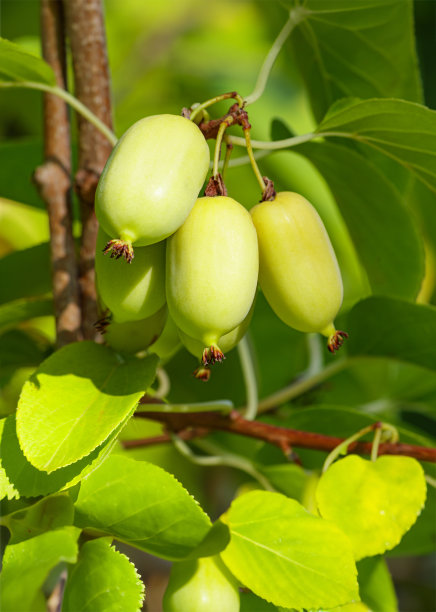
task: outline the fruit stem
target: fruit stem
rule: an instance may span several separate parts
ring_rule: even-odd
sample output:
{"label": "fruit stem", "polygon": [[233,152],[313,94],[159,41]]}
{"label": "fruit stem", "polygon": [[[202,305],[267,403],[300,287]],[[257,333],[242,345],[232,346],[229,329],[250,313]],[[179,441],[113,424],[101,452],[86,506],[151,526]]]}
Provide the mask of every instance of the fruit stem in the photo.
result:
{"label": "fruit stem", "polygon": [[205,466],[226,466],[238,469],[247,473],[261,484],[266,490],[275,491],[268,479],[255,468],[251,461],[241,456],[225,452],[218,446],[206,440],[195,440],[195,445],[205,452],[210,453],[216,453],[206,457],[196,455],[185,441],[172,432],[170,435],[176,449],[184,456],[193,463]]}
{"label": "fruit stem", "polygon": [[250,347],[246,337],[243,337],[237,346],[246,390],[246,407],[244,415],[245,419],[249,420],[253,420],[257,417],[258,401],[258,389],[256,375]]}
{"label": "fruit stem", "polygon": [[249,128],[244,128],[244,133],[246,144],[247,149],[247,153],[249,157],[252,168],[262,191],[264,193],[266,186],[254,156],[252,147],[251,143],[250,132]]}
{"label": "fruit stem", "polygon": [[431,476],[427,474],[425,474],[425,479],[427,483],[428,484],[434,488],[436,488],[436,479]]}
{"label": "fruit stem", "polygon": [[380,428],[380,423],[377,422],[363,428],[342,442],[332,450],[327,457],[325,461],[322,470],[323,474],[337,458],[341,455],[346,453],[349,445],[363,436],[369,433],[375,429]]}
{"label": "fruit stem", "polygon": [[224,134],[224,140],[226,144],[226,151],[224,161],[222,165],[222,169],[221,174],[224,180],[225,173],[227,169],[230,159],[231,154],[233,149],[233,146],[228,137],[228,135]]}
{"label": "fruit stem", "polygon": [[217,134],[214,154],[213,171],[212,171],[214,179],[218,179],[219,169],[219,163],[221,151],[221,146],[224,133],[227,127],[233,123],[233,118],[229,115],[221,124]]}
{"label": "fruit stem", "polygon": [[190,120],[194,121],[198,114],[206,108],[218,102],[231,98],[235,99],[240,107],[242,107],[244,103],[243,99],[237,92],[233,91],[234,92],[229,92],[215,97],[210,99],[195,107],[190,116]]}
{"label": "fruit stem", "polygon": [[15,87],[33,89],[49,93],[58,96],[66,102],[93,125],[106,137],[114,147],[118,139],[112,131],[87,107],[67,91],[57,86],[51,86],[41,83],[30,81],[22,81],[20,82],[1,82],[0,87]]}
{"label": "fruit stem", "polygon": [[251,104],[258,100],[263,94],[271,71],[277,57],[288,37],[298,23],[304,19],[304,12],[301,7],[290,11],[288,20],[278,35],[265,58],[260,70],[255,87],[251,94],[250,94],[244,98],[245,104]]}
{"label": "fruit stem", "polygon": [[382,427],[380,423],[377,423],[378,427],[376,428],[373,441],[370,458],[372,462],[375,462],[377,458],[378,454],[379,446],[381,441],[382,431]]}

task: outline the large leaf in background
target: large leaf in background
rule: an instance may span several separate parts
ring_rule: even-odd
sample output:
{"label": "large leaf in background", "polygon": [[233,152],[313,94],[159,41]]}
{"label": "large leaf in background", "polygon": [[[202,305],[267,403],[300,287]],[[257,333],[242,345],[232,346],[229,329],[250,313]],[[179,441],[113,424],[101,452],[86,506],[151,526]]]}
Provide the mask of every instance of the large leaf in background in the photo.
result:
{"label": "large leaf in background", "polygon": [[[0,463],[0,500],[6,498],[9,500],[19,498],[20,494],[9,479],[3,466]],[[0,424],[0,440],[3,439],[4,433],[4,427],[6,423],[6,419],[1,419]],[[0,456],[2,456],[1,452]]]}
{"label": "large leaf in background", "polygon": [[333,136],[341,136],[367,145],[395,160],[411,172],[434,192],[436,192],[436,157],[434,153],[436,146],[436,111],[415,103],[394,99],[387,100],[379,99],[366,100],[352,99],[343,99],[334,104],[322,120],[316,131],[321,134],[329,133]]}
{"label": "large leaf in background", "polygon": [[355,567],[348,538],[334,525],[307,512],[299,503],[280,494],[263,491],[255,491],[243,495],[234,500],[229,510],[221,519],[230,528],[231,538],[229,545],[221,554],[225,563],[242,584],[250,589],[257,595],[279,606],[300,609],[315,609],[333,607],[359,599]]}
{"label": "large leaf in background", "polygon": [[0,608],[5,612],[23,610],[33,610],[33,602],[52,568],[62,561],[72,563],[76,561],[78,552],[77,541],[80,531],[72,526],[48,532],[16,544],[7,545],[3,560],[3,568],[0,581]]}
{"label": "large leaf in background", "polygon": [[51,85],[55,85],[56,81],[54,73],[51,67],[43,60],[25,51],[17,45],[5,39],[0,38],[0,81],[14,82],[31,81]]}
{"label": "large leaf in background", "polygon": [[74,463],[49,474],[45,471],[39,470],[30,463],[24,455],[19,444],[16,432],[16,415],[14,414],[1,421],[0,455],[2,459],[0,471],[0,498],[14,496],[34,497],[51,493],[70,487],[80,481],[83,477],[91,472],[105,459],[113,447],[121,430],[134,412],[134,408],[105,441],[85,457]]}
{"label": "large leaf in background", "polygon": [[397,612],[398,605],[392,579],[385,560],[381,557],[373,557],[362,560],[357,563],[359,590],[362,601],[367,604],[370,610],[377,610],[377,612]]}
{"label": "large leaf in background", "polygon": [[105,533],[157,556],[173,560],[184,559],[202,542],[211,527],[210,520],[197,503],[176,479],[163,469],[152,464],[113,455],[95,471],[82,481],[80,492],[76,504],[75,523],[83,528],[90,528],[100,533]]}
{"label": "large leaf in background", "polygon": [[87,542],[82,546],[77,563],[70,572],[63,597],[62,612],[106,612],[118,610],[125,612],[136,612],[141,609],[144,596],[144,586],[134,566],[125,555],[121,553],[111,546],[110,539],[102,538]]}
{"label": "large leaf in background", "polygon": [[0,143],[0,193],[4,198],[41,208],[45,207],[43,200],[40,197],[32,181],[32,176],[35,168],[43,162],[43,142],[15,142],[11,141],[9,142]]}
{"label": "large leaf in background", "polygon": [[[4,244],[8,246],[12,249],[24,249],[49,240],[49,226],[47,213],[34,207],[23,204],[0,197],[0,244]],[[9,177],[9,183],[15,182],[13,178]],[[0,193],[4,193],[2,188]]]}
{"label": "large leaf in background", "polygon": [[22,298],[36,296],[50,293],[52,289],[50,256],[49,243],[43,243],[32,247],[10,253],[0,259],[0,304]]}
{"label": "large leaf in background", "polygon": [[348,315],[348,324],[347,329],[350,335],[348,346],[348,350],[351,355],[367,355],[389,357],[419,365],[436,371],[436,307],[424,305],[420,305],[389,298],[373,296],[355,305]]}
{"label": "large leaf in background", "polygon": [[9,372],[13,373],[14,369],[25,367],[37,367],[50,351],[50,345],[43,337],[17,329],[13,329],[0,334],[0,372],[4,375]]}
{"label": "large leaf in background", "polygon": [[0,305],[0,330],[6,329],[33,318],[45,316],[53,314],[53,302],[51,298],[39,297],[38,298],[28,299],[21,299]]}
{"label": "large leaf in background", "polygon": [[45,360],[25,384],[20,397],[17,412],[17,433],[23,453],[36,468],[50,472],[66,466],[77,461],[99,446],[128,415],[153,381],[158,359],[153,355],[143,359],[130,359],[126,361],[107,347],[90,342],[79,342],[64,347]]}
{"label": "large leaf in background", "polygon": [[352,0],[307,0],[303,3],[298,0],[287,1],[290,6],[298,7],[302,4],[301,11],[304,17],[290,36],[295,58],[307,87],[314,115],[319,120],[334,101],[345,96],[372,97],[396,97],[421,102],[422,93],[415,48],[413,14],[413,3],[409,0]]}
{"label": "large leaf in background", "polygon": [[351,235],[362,264],[365,268],[373,292],[391,296],[414,299],[418,293],[424,273],[424,255],[422,242],[409,212],[406,208],[399,193],[370,160],[342,145],[328,142],[303,144],[295,149],[306,156],[322,174],[330,187]]}
{"label": "large leaf in background", "polygon": [[380,456],[374,462],[355,455],[349,455],[333,463],[320,479],[316,491],[317,506],[321,516],[334,522],[349,537],[357,560],[383,553],[387,550],[393,549],[416,521],[424,506],[426,498],[426,483],[422,466],[417,460],[410,457],[390,456]]}

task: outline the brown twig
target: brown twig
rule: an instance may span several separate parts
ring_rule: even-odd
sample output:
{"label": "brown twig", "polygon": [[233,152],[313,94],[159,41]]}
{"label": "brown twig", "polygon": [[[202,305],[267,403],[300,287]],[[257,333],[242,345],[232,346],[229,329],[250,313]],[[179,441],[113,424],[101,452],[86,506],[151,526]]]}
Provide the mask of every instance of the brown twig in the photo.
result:
{"label": "brown twig", "polygon": [[[191,432],[201,429],[201,435],[205,435],[207,431],[218,430],[225,431],[258,439],[276,446],[281,449],[292,447],[304,448],[329,452],[343,442],[344,438],[335,437],[311,432],[302,431],[280,427],[258,421],[246,420],[236,410],[227,415],[216,412],[180,413],[158,412],[137,412],[134,416],[161,422],[170,430],[191,438],[195,437]],[[385,454],[409,456],[421,461],[436,462],[436,449],[432,448],[400,443],[382,443],[379,447],[379,455]],[[359,441],[350,444],[348,448],[349,452],[367,455],[371,454],[372,443]],[[147,439],[140,441],[127,441],[122,443],[127,447],[148,445]],[[154,439],[154,444],[170,441],[170,435],[165,434]]]}
{"label": "brown twig", "polygon": [[198,125],[206,140],[209,139],[216,139],[220,126],[223,122],[227,122],[232,125],[239,125],[246,129],[250,129],[251,127],[248,118],[248,113],[235,102],[230,108],[227,114],[217,119],[213,119],[209,121],[203,121]]}
{"label": "brown twig", "polygon": [[[66,104],[57,96],[44,94],[44,151],[45,163],[34,171],[34,179],[40,194],[46,204],[49,218],[53,292],[57,345],[61,346],[81,339],[81,317],[78,273],[72,229],[71,194],[71,167],[70,128]],[[41,0],[42,51],[44,59],[50,64],[55,73],[57,85],[62,88],[66,88],[66,76],[63,11],[61,0]]]}
{"label": "brown twig", "polygon": [[[112,129],[109,73],[104,25],[101,0],[64,0],[67,28],[72,54],[75,82],[75,95],[83,103],[100,119]],[[98,225],[94,212],[94,198],[98,180],[112,148],[111,143],[88,121],[78,115],[79,141],[79,152],[78,169],[75,179],[75,187],[81,204],[82,234],[79,261],[83,319],[82,324],[84,338],[96,339],[96,331],[92,324],[98,319],[95,285],[94,262],[96,238]]]}

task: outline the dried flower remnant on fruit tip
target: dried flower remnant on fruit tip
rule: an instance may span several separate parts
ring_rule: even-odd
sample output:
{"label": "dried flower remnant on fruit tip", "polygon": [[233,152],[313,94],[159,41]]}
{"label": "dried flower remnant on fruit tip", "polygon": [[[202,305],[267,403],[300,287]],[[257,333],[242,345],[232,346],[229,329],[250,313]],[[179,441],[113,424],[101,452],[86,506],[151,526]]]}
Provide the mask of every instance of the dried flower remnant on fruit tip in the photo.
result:
{"label": "dried flower remnant on fruit tip", "polygon": [[206,347],[203,351],[202,357],[201,361],[204,366],[212,365],[225,359],[225,355],[219,348],[217,345],[211,345],[210,347]]}
{"label": "dried flower remnant on fruit tip", "polygon": [[210,366],[206,366],[200,365],[193,373],[194,377],[205,382],[206,382],[210,379],[211,371],[209,367]]}
{"label": "dried flower remnant on fruit tip", "polygon": [[119,259],[122,257],[126,259],[127,263],[131,263],[134,257],[134,252],[133,247],[130,241],[124,241],[120,239],[115,239],[108,242],[103,250],[103,254],[110,254],[111,258]]}
{"label": "dried flower remnant on fruit tip", "polygon": [[347,332],[339,330],[336,330],[333,334],[329,336],[327,345],[328,349],[331,353],[335,353],[342,345],[345,339],[347,339],[349,336]]}
{"label": "dried flower remnant on fruit tip", "polygon": [[101,318],[94,323],[93,326],[99,333],[103,335],[107,332],[107,328],[110,324],[112,320],[112,315],[109,310],[106,310]]}

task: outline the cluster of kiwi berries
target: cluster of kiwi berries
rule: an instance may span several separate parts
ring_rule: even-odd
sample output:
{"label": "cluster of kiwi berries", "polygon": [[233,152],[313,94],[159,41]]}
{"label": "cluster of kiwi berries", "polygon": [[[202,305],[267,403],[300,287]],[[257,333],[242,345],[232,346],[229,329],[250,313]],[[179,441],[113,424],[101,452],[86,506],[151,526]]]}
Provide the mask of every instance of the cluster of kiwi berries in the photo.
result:
{"label": "cluster of kiwi berries", "polygon": [[243,206],[227,195],[198,197],[209,169],[210,153],[204,136],[197,124],[186,117],[163,114],[141,119],[124,134],[115,147],[103,171],[97,188],[95,207],[100,227],[95,260],[97,289],[103,313],[98,329],[104,332],[106,342],[117,351],[135,353],[145,350],[156,353],[165,361],[182,344],[199,359],[200,365],[195,374],[199,379],[208,380],[211,365],[222,360],[244,335],[251,320],[258,281],[272,309],[287,325],[304,332],[320,332],[328,337],[328,348],[334,352],[347,334],[335,330],[333,322],[342,301],[342,281],[334,252],[322,221],[310,203],[300,195],[291,192],[269,193],[269,200],[254,206],[250,214]]}

